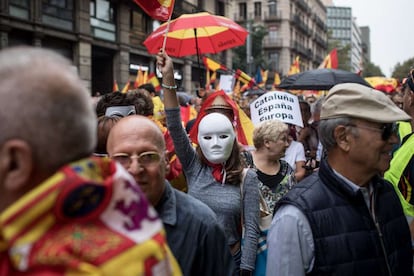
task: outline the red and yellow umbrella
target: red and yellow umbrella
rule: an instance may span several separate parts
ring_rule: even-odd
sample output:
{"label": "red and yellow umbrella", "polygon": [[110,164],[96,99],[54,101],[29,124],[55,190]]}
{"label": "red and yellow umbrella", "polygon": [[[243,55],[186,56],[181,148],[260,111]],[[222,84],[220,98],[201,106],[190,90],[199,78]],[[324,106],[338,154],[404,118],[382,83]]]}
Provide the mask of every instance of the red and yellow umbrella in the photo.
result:
{"label": "red and yellow umbrella", "polygon": [[144,43],[149,53],[156,54],[162,48],[165,34],[167,33],[166,48],[165,48],[168,55],[176,57],[180,57],[197,54],[198,55],[210,53],[217,53],[227,49],[239,46],[244,44],[248,34],[247,30],[242,27],[230,19],[222,16],[213,15],[206,12],[191,14],[184,14],[174,20],[170,21],[169,30],[167,31],[168,22],[163,24],[148,36]]}

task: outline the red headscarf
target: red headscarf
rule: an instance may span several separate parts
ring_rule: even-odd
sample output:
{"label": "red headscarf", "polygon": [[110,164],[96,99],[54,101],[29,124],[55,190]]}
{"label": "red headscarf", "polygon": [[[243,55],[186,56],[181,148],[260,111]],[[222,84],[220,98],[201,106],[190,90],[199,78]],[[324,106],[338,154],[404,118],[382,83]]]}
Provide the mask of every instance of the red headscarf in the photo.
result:
{"label": "red headscarf", "polygon": [[[247,139],[244,133],[242,128],[237,105],[223,90],[220,90],[215,92],[208,96],[202,104],[200,111],[194,124],[189,134],[190,138],[194,144],[198,144],[198,127],[201,120],[205,115],[209,114],[208,109],[214,108],[226,110],[227,109],[231,109],[234,115],[233,118],[232,123],[235,128],[236,133],[238,142],[244,145],[248,145]],[[226,104],[226,106],[220,105],[219,106],[213,105],[214,100],[218,97],[222,97]]]}

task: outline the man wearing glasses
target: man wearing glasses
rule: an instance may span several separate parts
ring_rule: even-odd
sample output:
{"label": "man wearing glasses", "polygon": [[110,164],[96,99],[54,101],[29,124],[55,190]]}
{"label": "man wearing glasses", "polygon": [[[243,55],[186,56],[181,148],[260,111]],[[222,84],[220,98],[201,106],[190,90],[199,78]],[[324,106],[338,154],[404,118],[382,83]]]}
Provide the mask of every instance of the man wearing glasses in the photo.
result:
{"label": "man wearing glasses", "polygon": [[213,211],[202,202],[188,195],[173,188],[165,178],[170,166],[166,154],[166,147],[162,132],[154,122],[144,116],[132,115],[121,119],[111,130],[108,137],[107,150],[110,157],[120,163],[134,178],[158,213],[164,224],[166,230],[168,243],[182,270],[184,275],[232,275],[234,268],[234,262],[227,245],[223,231],[220,227]]}
{"label": "man wearing glasses", "polygon": [[411,242],[408,225],[397,195],[392,186],[379,176],[389,167],[393,145],[398,143],[395,122],[409,120],[410,116],[393,104],[391,100],[381,92],[358,84],[348,83],[336,85],[330,90],[322,107],[319,128],[320,141],[327,152],[326,158],[322,160],[319,170],[298,184],[283,198],[279,201],[268,237],[268,259],[273,261],[267,263],[267,275],[283,275],[296,276],[310,273],[317,275],[412,275],[412,265]]}
{"label": "man wearing glasses", "polygon": [[[400,145],[397,151],[395,152],[391,162],[389,170],[385,173],[384,177],[393,184],[402,204],[405,213],[410,223],[411,235],[413,241],[414,239],[414,223],[413,219],[414,215],[414,198],[412,194],[414,170],[414,136],[412,130],[414,126],[414,122],[412,119],[405,128],[410,131],[404,135],[402,131],[400,131],[401,137]],[[414,69],[412,69],[403,83],[403,110],[413,118],[414,116]],[[401,127],[404,124],[400,124]]]}

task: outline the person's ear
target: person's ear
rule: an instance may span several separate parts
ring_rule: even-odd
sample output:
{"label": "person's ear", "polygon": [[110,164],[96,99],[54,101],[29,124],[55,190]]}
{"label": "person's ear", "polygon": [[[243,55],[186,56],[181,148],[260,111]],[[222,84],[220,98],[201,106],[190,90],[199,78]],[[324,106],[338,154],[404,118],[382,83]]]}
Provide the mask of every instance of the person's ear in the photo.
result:
{"label": "person's ear", "polygon": [[32,174],[33,166],[33,160],[32,151],[30,147],[26,142],[21,140],[13,139],[5,142],[1,148],[0,153],[0,174],[2,174],[3,184],[3,188],[13,193],[14,192],[24,189],[26,185],[30,184],[30,179]]}
{"label": "person's ear", "polygon": [[267,139],[264,139],[263,145],[268,149],[269,147],[270,149],[270,143],[271,141]]}
{"label": "person's ear", "polygon": [[344,151],[349,151],[350,147],[350,133],[348,127],[343,125],[340,125],[336,127],[334,131],[334,137],[339,148],[340,148]]}

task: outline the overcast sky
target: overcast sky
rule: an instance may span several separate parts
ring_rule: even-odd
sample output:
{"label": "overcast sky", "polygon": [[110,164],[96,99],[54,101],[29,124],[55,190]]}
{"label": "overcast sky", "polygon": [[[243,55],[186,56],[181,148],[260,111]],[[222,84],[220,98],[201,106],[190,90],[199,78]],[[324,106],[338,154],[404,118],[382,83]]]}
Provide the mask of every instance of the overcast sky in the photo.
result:
{"label": "overcast sky", "polygon": [[370,26],[371,62],[380,67],[382,71],[386,76],[390,77],[394,67],[398,62],[402,63],[409,59],[414,57],[414,0],[332,0],[336,6],[351,7],[353,17],[356,17],[358,26]]}

